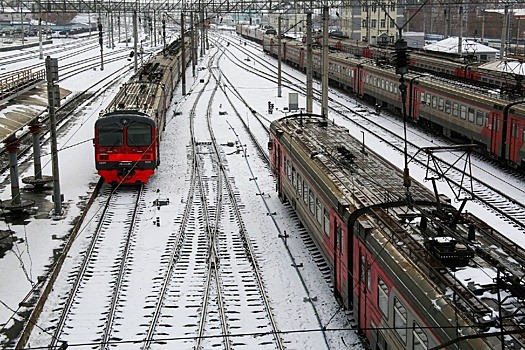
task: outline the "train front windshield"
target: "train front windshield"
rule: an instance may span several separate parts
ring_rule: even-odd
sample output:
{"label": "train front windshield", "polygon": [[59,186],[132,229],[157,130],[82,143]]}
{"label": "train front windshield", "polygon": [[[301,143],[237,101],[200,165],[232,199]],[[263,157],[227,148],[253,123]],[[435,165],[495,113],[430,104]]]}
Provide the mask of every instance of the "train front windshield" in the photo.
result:
{"label": "train front windshield", "polygon": [[123,131],[122,126],[116,123],[100,126],[99,131],[98,140],[100,146],[104,147],[108,147],[123,146]]}
{"label": "train front windshield", "polygon": [[130,146],[149,146],[152,142],[152,133],[150,125],[139,123],[132,123],[127,128],[127,144]]}

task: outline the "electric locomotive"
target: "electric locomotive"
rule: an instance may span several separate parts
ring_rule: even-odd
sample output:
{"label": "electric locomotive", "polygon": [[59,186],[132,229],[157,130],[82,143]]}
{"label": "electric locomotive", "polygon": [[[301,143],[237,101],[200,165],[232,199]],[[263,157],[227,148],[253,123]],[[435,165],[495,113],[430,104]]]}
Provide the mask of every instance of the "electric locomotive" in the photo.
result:
{"label": "electric locomotive", "polygon": [[[160,162],[160,135],[164,128],[166,114],[174,89],[179,78],[182,65],[180,51],[180,39],[152,58],[140,68],[128,82],[124,84],[106,110],[95,123],[95,135],[94,140],[96,169],[106,183],[117,184],[146,184]],[[188,54],[184,67],[189,59]]]}
{"label": "electric locomotive", "polygon": [[[317,115],[309,114],[295,114],[273,121],[270,127],[270,162],[276,181],[276,189],[282,201],[289,202],[323,254],[330,268],[335,294],[342,305],[352,310],[360,331],[367,337],[373,349],[428,349],[448,342],[447,349],[518,349],[524,344],[522,338],[510,336],[521,322],[519,316],[498,319],[497,303],[498,297],[494,292],[498,287],[509,298],[504,304],[521,305],[523,281],[504,290],[504,284],[519,280],[524,272],[519,262],[514,265],[516,254],[509,250],[497,257],[490,236],[495,231],[477,218],[457,211],[443,195],[429,190],[412,179],[409,192],[405,186],[403,172],[350,135],[347,129]],[[484,274],[496,276],[499,272],[509,277],[495,284],[489,278],[489,285],[484,278],[477,279],[474,270],[479,268]],[[499,328],[510,334],[505,339],[495,336],[491,327]],[[525,259],[525,251],[521,250],[519,255]]]}

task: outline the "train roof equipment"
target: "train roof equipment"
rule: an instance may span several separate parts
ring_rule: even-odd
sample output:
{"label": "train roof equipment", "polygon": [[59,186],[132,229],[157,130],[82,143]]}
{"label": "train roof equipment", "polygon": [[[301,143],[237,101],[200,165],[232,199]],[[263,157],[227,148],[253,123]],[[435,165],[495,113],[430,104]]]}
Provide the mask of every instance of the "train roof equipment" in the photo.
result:
{"label": "train roof equipment", "polygon": [[[311,181],[316,183],[332,207],[336,208],[350,230],[358,221],[365,220],[371,230],[383,235],[407,259],[431,279],[437,279],[444,290],[453,291],[450,302],[463,311],[484,329],[488,330],[498,312],[513,315],[512,325],[519,324],[525,298],[525,249],[518,247],[491,226],[469,213],[461,213],[464,203],[459,210],[453,207],[450,200],[435,190],[431,191],[417,181],[413,181],[409,196],[403,184],[403,171],[358,141],[350,135],[349,130],[315,114],[302,113],[287,116],[271,123],[271,132],[299,163],[295,164],[307,170]],[[490,273],[494,278],[487,282],[486,278],[476,281],[472,279],[472,269],[479,269],[483,275]],[[461,145],[455,150],[464,148],[465,152],[471,152],[474,145]],[[425,151],[430,154],[439,151],[434,148]],[[513,305],[514,311],[504,311],[509,305]],[[510,322],[509,317],[500,322]]]}

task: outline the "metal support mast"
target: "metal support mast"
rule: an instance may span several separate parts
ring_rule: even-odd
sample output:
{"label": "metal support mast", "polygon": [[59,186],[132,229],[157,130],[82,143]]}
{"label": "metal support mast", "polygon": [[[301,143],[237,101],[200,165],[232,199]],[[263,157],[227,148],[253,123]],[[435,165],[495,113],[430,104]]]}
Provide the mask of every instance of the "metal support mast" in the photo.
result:
{"label": "metal support mast", "polygon": [[282,96],[281,89],[282,82],[281,69],[281,50],[282,52],[281,43],[282,30],[281,27],[281,17],[279,14],[278,21],[278,71],[278,91],[277,96],[280,97]]}
{"label": "metal support mast", "polygon": [[306,113],[313,113],[313,76],[312,72],[313,68],[312,47],[312,13],[310,9],[307,15],[307,52],[306,79],[307,77],[306,86],[306,99],[307,97],[306,106]]}
{"label": "metal support mast", "polygon": [[323,36],[322,59],[322,112],[321,114],[324,118],[328,118],[328,78],[329,74],[328,55],[328,22],[329,10],[328,6],[323,6]]}

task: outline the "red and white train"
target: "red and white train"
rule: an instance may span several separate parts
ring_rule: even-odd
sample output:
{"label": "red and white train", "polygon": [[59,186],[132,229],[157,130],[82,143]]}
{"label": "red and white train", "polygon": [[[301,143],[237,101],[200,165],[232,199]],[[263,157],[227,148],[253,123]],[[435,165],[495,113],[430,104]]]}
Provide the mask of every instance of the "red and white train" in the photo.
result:
{"label": "red and white train", "polygon": [[[160,162],[160,137],[165,125],[166,113],[173,95],[174,89],[180,77],[180,73],[186,66],[191,56],[186,54],[186,63],[182,64],[181,49],[181,42],[179,38],[160,53],[153,57],[139,69],[129,81],[122,86],[114,99],[95,123],[95,135],[94,140],[96,169],[106,183],[117,184],[146,184]],[[191,44],[190,39],[186,39],[188,53]]]}
{"label": "red and white train", "polygon": [[[525,106],[522,99],[512,99],[495,90],[485,89],[429,75],[410,72],[404,76],[407,87],[406,113],[409,119],[436,133],[443,135],[457,142],[474,143],[478,145],[481,152],[517,168],[525,170]],[[401,115],[403,106],[399,85],[399,75],[395,75],[395,69],[387,65],[380,66],[369,60],[357,59],[340,52],[331,52],[329,56],[329,79],[331,83],[355,94],[382,108]],[[295,40],[281,39],[282,48],[281,53],[282,60],[306,72],[306,46]],[[277,57],[277,38],[272,35],[256,34],[263,39],[263,50]],[[313,74],[321,77],[321,54],[319,50],[313,50]],[[251,33],[255,35],[256,31],[250,31],[243,34],[247,38]]]}
{"label": "red and white train", "polygon": [[[501,62],[501,70],[488,69],[484,67],[486,62],[467,61],[456,55],[429,52],[419,49],[411,49],[409,65],[412,70],[422,72],[428,72],[440,76],[457,79],[461,81],[483,86],[501,88],[522,96],[525,92],[522,82],[525,77],[521,69],[517,71],[507,62],[512,61],[518,62],[522,57]],[[339,51],[347,55],[351,55],[356,58],[363,58],[378,61],[390,61],[395,54],[394,45],[371,45],[351,39],[334,36],[329,36],[328,43],[330,49]],[[237,33],[262,44],[264,38],[264,34],[268,34],[266,29],[262,30],[255,26],[243,25],[237,25]],[[312,39],[314,45],[322,46],[322,37],[314,34]],[[303,45],[307,39],[303,37]]]}
{"label": "red and white train", "polygon": [[[476,279],[476,270],[493,276],[516,256],[514,251],[498,257],[486,257],[481,253],[494,251],[494,244],[484,232],[497,233],[486,224],[469,214],[459,213],[445,201],[443,196],[431,192],[413,180],[410,189],[411,196],[407,196],[403,181],[403,172],[374,152],[363,149],[362,143],[351,136],[347,130],[319,116],[310,114],[295,114],[271,122],[269,143],[271,167],[276,179],[276,188],[280,198],[290,203],[324,255],[330,267],[336,296],[345,307],[353,310],[359,331],[369,340],[372,349],[389,350],[426,350],[445,344],[447,349],[475,350],[488,349],[521,349],[524,341],[514,329],[519,329],[520,317],[504,319],[498,319],[498,293],[494,292],[503,282],[486,285],[486,278]],[[507,299],[505,305],[521,305],[522,292],[503,292]],[[521,278],[517,268],[517,275],[510,274],[509,281]],[[500,330],[509,333],[504,337],[496,332]],[[517,291],[524,285],[509,288]]]}

